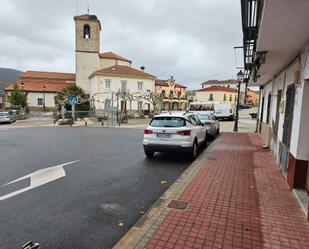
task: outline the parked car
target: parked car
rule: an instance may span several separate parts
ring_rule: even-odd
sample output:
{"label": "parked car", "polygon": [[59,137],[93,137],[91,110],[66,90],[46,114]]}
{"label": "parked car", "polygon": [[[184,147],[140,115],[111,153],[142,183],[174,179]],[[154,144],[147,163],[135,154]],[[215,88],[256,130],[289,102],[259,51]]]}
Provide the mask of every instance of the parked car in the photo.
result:
{"label": "parked car", "polygon": [[16,121],[15,117],[14,116],[11,111],[7,112],[7,111],[3,112],[0,112],[0,123],[12,123]]}
{"label": "parked car", "polygon": [[217,120],[212,112],[194,112],[205,125],[206,126],[207,138],[210,138],[214,139],[220,132],[220,122]]}
{"label": "parked car", "polygon": [[167,113],[162,113],[153,117],[148,126],[144,131],[144,137],[143,141],[144,151],[147,157],[153,157],[155,152],[178,151],[183,151],[187,152],[191,155],[192,159],[196,159],[199,146],[204,145],[206,146],[206,127],[194,113],[188,112],[169,112]]}
{"label": "parked car", "polygon": [[215,111],[214,114],[217,120],[218,119],[223,119],[234,120],[234,119],[236,112],[236,108],[235,104],[227,103],[216,103],[214,107]]}
{"label": "parked car", "polygon": [[244,109],[248,109],[252,108],[252,104],[250,103],[245,103],[241,105],[240,104],[240,108]]}

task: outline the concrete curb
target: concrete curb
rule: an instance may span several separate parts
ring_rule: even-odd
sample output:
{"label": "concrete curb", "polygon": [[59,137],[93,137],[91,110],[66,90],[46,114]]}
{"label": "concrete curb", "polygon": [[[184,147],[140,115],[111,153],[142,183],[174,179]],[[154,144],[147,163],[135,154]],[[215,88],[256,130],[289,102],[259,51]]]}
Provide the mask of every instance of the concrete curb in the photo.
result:
{"label": "concrete curb", "polygon": [[223,136],[221,134],[216,140],[212,142],[210,146],[199,155],[199,156],[183,173],[165,192],[152,206],[138,221],[121,239],[112,249],[141,249],[145,247],[148,242],[155,233],[169,213],[171,209],[166,206],[173,200],[178,200],[179,198],[189,185],[200,170],[200,169],[204,167],[206,162],[208,158],[211,154],[213,149]]}

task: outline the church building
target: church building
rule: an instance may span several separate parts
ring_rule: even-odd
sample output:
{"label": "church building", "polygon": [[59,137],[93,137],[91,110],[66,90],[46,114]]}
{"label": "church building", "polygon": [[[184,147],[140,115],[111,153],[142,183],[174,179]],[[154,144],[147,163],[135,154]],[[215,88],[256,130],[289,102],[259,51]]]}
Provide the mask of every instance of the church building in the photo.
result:
{"label": "church building", "polygon": [[116,54],[112,52],[100,52],[100,38],[101,24],[98,18],[94,15],[85,14],[87,15],[74,16],[76,36],[76,47],[75,51],[76,65],[76,85],[82,88],[90,96],[91,106],[97,110],[106,109],[110,106],[114,107],[118,106],[120,110],[128,109],[142,112],[146,110],[151,111],[153,107],[146,99],[130,99],[130,107],[127,107],[129,93],[155,92],[155,76],[145,72],[143,67],[136,69],[132,67],[132,61]]}

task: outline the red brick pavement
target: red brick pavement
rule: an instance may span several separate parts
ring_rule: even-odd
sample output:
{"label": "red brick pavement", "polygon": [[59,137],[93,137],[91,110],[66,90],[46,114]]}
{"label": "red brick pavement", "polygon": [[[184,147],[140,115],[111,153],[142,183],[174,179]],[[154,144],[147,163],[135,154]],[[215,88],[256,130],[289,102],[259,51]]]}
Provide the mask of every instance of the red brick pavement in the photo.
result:
{"label": "red brick pavement", "polygon": [[232,134],[224,134],[222,139],[214,148],[210,158],[179,199],[190,203],[187,209],[183,211],[173,209],[168,215],[145,247],[149,249],[174,248],[271,248],[309,248],[309,225],[289,189],[270,152],[261,148],[262,142],[256,134]]}

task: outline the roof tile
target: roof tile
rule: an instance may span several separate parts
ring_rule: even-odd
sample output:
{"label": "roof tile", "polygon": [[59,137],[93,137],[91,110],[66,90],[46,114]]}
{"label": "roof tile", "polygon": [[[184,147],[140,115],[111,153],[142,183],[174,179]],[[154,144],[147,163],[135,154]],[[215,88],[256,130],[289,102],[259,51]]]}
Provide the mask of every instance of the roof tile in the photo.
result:
{"label": "roof tile", "polygon": [[100,58],[111,59],[113,59],[125,61],[132,63],[132,61],[116,54],[110,51],[108,52],[104,52],[99,54]]}
{"label": "roof tile", "polygon": [[237,91],[237,89],[227,87],[223,86],[209,86],[211,87],[203,88],[196,91],[216,91],[231,92],[236,93]]}
{"label": "roof tile", "polygon": [[22,79],[31,78],[44,79],[53,80],[74,81],[75,83],[75,79],[76,77],[74,73],[70,73],[54,72],[35,71],[27,71],[23,73],[22,73],[20,77]]}
{"label": "roof tile", "polygon": [[155,79],[155,76],[154,76],[143,71],[126,66],[121,65],[116,65],[96,71],[89,76],[89,78],[91,78],[96,75],[103,75],[128,76],[130,77],[131,76],[143,78],[148,78]]}
{"label": "roof tile", "polygon": [[[15,84],[17,84],[21,90],[22,87],[24,92],[43,92],[44,90],[44,85],[45,87],[45,92],[57,92],[62,90],[69,86],[72,86],[76,84],[74,83],[61,82],[41,81],[23,80],[19,80],[9,85],[5,88],[5,91],[12,91],[13,89]],[[22,86],[21,82],[22,84],[23,82],[23,88]]]}

